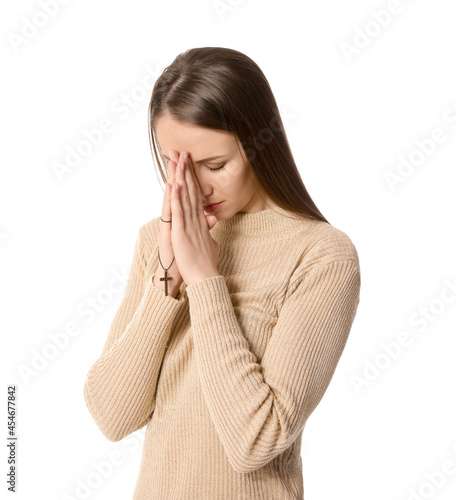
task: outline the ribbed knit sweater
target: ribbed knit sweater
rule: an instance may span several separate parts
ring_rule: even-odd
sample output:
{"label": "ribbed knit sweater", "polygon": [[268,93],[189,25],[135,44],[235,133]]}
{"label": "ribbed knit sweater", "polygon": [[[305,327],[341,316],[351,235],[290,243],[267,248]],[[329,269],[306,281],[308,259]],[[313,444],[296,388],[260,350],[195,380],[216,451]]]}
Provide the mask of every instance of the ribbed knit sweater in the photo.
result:
{"label": "ribbed knit sweater", "polygon": [[319,403],[329,384],[344,348],[359,304],[360,270],[357,251],[347,234],[327,223],[308,219],[276,207],[253,213],[237,213],[229,219],[218,221],[209,233],[222,245],[217,268],[220,274],[186,286],[183,282],[176,299],[153,285],[153,278],[158,265],[159,216],[140,226],[124,295],[110,327],[102,353],[88,372],[84,387],[84,396],[89,411],[103,435],[111,441],[118,441],[147,424],[139,474],[132,500],[300,500],[304,498],[301,453],[301,438],[307,420]]}

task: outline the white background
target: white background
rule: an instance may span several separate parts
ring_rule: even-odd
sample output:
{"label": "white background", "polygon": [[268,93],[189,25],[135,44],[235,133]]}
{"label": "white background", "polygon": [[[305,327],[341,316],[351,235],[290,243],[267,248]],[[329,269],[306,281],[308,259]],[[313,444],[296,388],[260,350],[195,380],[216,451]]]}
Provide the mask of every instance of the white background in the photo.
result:
{"label": "white background", "polygon": [[[243,51],[262,68],[276,96],[296,162],[308,191],[329,222],[349,235],[359,252],[362,275],[361,301],[348,343],[327,393],[308,421],[302,442],[305,500],[349,499],[364,500],[454,499],[456,494],[455,313],[456,304],[455,221],[456,89],[454,2],[449,0],[309,2],[250,0],[151,2],[69,1],[64,5],[48,0],[56,12],[45,22],[43,1],[3,2],[1,9],[2,29],[0,230],[2,374],[3,409],[6,414],[8,384],[17,386],[18,499],[131,499],[139,469],[145,428],[116,443],[106,441],[89,414],[83,399],[85,376],[100,353],[122,294],[114,294],[89,322],[78,310],[104,291],[114,274],[128,271],[139,226],[160,214],[163,195],[149,148],[146,117],[151,90],[142,84],[148,75],[151,86],[160,72],[181,52],[193,47],[222,46]],[[113,121],[113,131],[60,180],[53,167],[104,119]],[[77,487],[96,476],[99,463],[109,461],[116,451],[120,462],[84,497]],[[80,334],[67,338],[67,345],[52,349],[52,338],[74,321]],[[431,139],[437,128],[445,139],[420,161],[418,142]],[[4,416],[2,499],[6,488],[8,419]],[[397,357],[386,354],[384,346],[409,336]],[[126,94],[134,105],[121,116],[115,105]],[[413,172],[399,169],[401,155],[416,163]],[[387,173],[396,175],[402,182],[388,183]],[[359,47],[347,57],[347,46]],[[32,32],[32,21],[43,25]]]}

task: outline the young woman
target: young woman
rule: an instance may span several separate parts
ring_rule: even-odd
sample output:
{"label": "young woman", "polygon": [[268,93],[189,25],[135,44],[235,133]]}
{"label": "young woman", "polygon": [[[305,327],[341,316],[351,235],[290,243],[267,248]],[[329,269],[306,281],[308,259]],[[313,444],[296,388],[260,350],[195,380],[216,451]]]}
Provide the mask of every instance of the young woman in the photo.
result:
{"label": "young woman", "polygon": [[150,102],[149,119],[152,149],[166,187],[161,214],[140,227],[124,297],[112,323],[101,356],[90,368],[84,387],[85,402],[100,431],[111,441],[118,441],[147,424],[140,471],[133,500],[175,500],[304,499],[300,441],[306,422],[325,393],[343,351],[359,304],[360,272],[358,253],[348,236],[325,219],[308,194],[295,163],[272,91],[261,69],[247,56],[229,48],[203,47],[181,53],[156,81]]}

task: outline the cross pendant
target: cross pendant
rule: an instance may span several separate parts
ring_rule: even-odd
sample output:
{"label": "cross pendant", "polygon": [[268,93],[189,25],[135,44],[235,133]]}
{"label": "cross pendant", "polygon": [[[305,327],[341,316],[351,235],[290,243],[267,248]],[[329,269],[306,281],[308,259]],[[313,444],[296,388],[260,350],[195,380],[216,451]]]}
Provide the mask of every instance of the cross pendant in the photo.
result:
{"label": "cross pendant", "polygon": [[160,281],[165,281],[165,294],[167,297],[168,293],[168,281],[173,279],[170,277],[168,277],[167,270],[164,270],[165,275],[164,278],[160,278]]}

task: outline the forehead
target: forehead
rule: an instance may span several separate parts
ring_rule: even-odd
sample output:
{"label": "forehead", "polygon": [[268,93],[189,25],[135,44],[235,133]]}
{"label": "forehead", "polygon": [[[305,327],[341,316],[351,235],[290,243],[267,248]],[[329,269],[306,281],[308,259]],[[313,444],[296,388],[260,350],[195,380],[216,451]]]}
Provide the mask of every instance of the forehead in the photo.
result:
{"label": "forehead", "polygon": [[164,115],[157,120],[155,131],[159,149],[164,155],[168,156],[168,149],[176,150],[179,154],[183,151],[189,152],[194,160],[221,154],[227,154],[236,147],[236,142],[233,134],[227,132],[214,130],[189,124],[175,119],[168,115]]}

